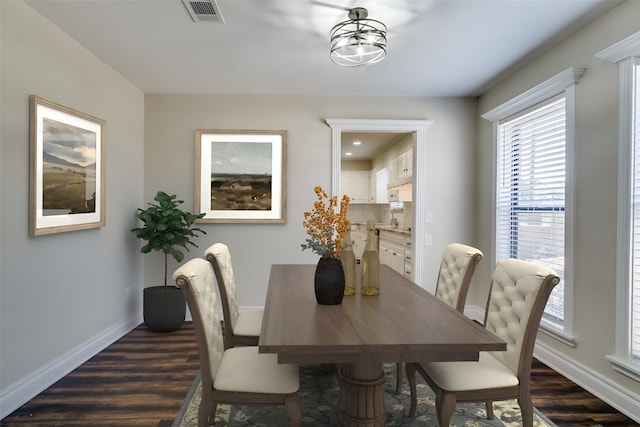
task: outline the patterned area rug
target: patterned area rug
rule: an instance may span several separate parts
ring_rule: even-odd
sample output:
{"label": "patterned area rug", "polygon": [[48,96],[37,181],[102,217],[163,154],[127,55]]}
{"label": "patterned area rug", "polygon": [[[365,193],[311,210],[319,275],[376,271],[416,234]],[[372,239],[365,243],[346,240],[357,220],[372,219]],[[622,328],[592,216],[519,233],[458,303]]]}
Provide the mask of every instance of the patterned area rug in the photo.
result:
{"label": "patterned area rug", "polygon": [[[335,374],[328,373],[316,365],[301,365],[300,370],[301,385],[300,393],[303,410],[303,426],[338,426],[337,404],[339,387]],[[395,395],[395,364],[385,364],[384,368],[387,375],[387,381],[385,385],[386,426],[437,426],[435,414],[435,398],[433,392],[417,374],[418,405],[416,417],[409,417],[410,394],[406,378],[400,395]],[[501,427],[521,427],[520,409],[515,400],[494,403],[494,420],[487,420],[484,404],[458,404],[451,422],[451,426],[478,427],[488,426]],[[214,427],[230,426],[285,426],[289,424],[284,407],[247,407],[218,405]],[[197,411],[200,400],[200,375],[198,374],[172,427],[197,427]],[[554,427],[556,426],[535,408],[534,427]]]}

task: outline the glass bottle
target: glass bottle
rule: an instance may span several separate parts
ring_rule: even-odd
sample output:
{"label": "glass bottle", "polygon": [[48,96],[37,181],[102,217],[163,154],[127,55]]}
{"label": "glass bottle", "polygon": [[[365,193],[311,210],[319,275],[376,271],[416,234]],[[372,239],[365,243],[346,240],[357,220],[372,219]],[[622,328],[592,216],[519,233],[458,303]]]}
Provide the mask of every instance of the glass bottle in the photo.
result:
{"label": "glass bottle", "polygon": [[379,272],[380,266],[375,237],[374,233],[375,231],[374,221],[370,219],[367,223],[367,240],[362,257],[362,270],[361,295],[374,296],[379,295],[380,290],[379,281]]}
{"label": "glass bottle", "polygon": [[345,276],[345,285],[344,296],[353,296],[356,292],[356,261],[351,238],[350,230],[346,230],[344,237],[344,243],[346,246],[342,250],[340,257],[342,263]]}

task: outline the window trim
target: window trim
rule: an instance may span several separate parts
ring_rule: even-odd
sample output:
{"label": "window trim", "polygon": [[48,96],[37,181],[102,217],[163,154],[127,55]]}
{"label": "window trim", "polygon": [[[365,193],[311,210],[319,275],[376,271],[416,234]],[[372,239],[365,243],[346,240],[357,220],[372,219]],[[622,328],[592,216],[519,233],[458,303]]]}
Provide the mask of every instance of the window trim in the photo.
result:
{"label": "window trim", "polygon": [[619,64],[619,113],[618,136],[618,173],[617,252],[616,281],[616,312],[615,353],[604,357],[610,362],[616,371],[640,382],[640,367],[638,363],[633,361],[631,354],[632,347],[630,338],[632,307],[630,284],[631,234],[631,196],[633,163],[633,119],[632,115],[634,108],[632,94],[635,62],[635,58],[640,57],[640,31],[618,42],[596,54],[595,56],[606,61]]}
{"label": "window trim", "polygon": [[[571,67],[504,103],[481,115],[485,119],[493,123],[492,207],[496,207],[497,189],[497,151],[499,122],[509,117],[559,94],[564,92],[566,101],[566,171],[567,181],[565,197],[565,254],[564,305],[565,309],[564,322],[560,324],[543,317],[540,326],[540,331],[574,348],[576,343],[573,333],[574,294],[573,271],[574,266],[575,186],[575,86],[586,72],[586,68]],[[493,208],[491,222],[493,240],[492,265],[497,261],[496,249],[497,217]]]}

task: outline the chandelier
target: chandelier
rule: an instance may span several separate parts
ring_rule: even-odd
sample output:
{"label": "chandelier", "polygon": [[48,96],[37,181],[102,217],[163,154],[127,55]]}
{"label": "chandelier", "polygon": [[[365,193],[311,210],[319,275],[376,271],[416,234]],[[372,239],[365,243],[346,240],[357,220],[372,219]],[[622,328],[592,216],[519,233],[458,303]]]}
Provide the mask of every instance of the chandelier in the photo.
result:
{"label": "chandelier", "polygon": [[330,58],[335,64],[349,67],[374,64],[383,60],[386,55],[386,36],[387,28],[382,22],[367,18],[369,12],[364,8],[358,7],[349,10],[348,17],[350,19],[339,23],[330,30]]}

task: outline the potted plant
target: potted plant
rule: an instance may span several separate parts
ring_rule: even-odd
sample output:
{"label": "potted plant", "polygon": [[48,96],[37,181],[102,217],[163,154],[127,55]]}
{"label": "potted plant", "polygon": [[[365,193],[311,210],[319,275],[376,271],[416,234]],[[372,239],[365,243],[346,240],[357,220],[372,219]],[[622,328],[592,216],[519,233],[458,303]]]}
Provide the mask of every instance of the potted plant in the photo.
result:
{"label": "potted plant", "polygon": [[145,209],[138,209],[137,216],[145,225],[130,230],[137,237],[148,242],[141,249],[141,253],[148,253],[152,251],[161,251],[164,255],[164,285],[144,288],[143,303],[143,311],[144,323],[151,331],[166,332],[179,329],[184,322],[186,311],[186,302],[182,291],[175,286],[167,286],[168,268],[168,256],[171,255],[179,264],[184,258],[184,253],[181,249],[189,250],[189,245],[198,247],[191,239],[199,233],[206,234],[204,230],[193,226],[196,220],[203,217],[204,213],[197,215],[184,211],[178,207],[184,202],[180,200],[176,200],[177,196],[158,191],[154,199],[158,203],[148,203],[149,207]]}

